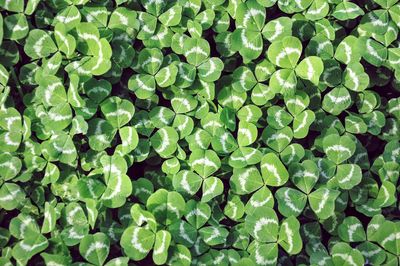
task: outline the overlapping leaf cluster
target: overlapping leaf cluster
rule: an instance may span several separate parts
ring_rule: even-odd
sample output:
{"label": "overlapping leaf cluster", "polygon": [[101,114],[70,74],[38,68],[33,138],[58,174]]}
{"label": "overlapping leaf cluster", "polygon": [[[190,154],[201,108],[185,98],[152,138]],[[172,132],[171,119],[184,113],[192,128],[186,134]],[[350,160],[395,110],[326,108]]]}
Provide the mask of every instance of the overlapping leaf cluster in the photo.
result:
{"label": "overlapping leaf cluster", "polygon": [[400,3],[396,0],[167,0],[0,0],[0,265],[220,265],[400,265],[399,181],[400,161]]}

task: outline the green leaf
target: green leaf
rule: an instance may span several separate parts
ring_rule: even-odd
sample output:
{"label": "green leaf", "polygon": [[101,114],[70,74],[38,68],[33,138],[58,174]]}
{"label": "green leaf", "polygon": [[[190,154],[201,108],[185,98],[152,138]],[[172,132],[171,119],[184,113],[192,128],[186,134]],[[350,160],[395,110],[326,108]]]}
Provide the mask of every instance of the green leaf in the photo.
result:
{"label": "green leaf", "polygon": [[197,67],[198,75],[201,80],[208,82],[213,82],[217,80],[218,80],[221,75],[222,70],[224,69],[224,65],[221,59],[220,59],[216,57],[212,57],[210,58],[205,60],[202,64]]}
{"label": "green leaf", "polygon": [[12,156],[9,154],[5,153],[0,155],[0,175],[5,181],[10,180],[17,176],[20,172],[22,168],[22,164],[21,160],[17,157]]}
{"label": "green leaf", "polygon": [[178,68],[173,64],[170,65],[163,68],[161,68],[155,76],[155,80],[156,80],[158,86],[163,87],[167,87],[172,85],[175,83],[177,74],[178,74]]}
{"label": "green leaf", "polygon": [[20,213],[19,215],[11,219],[9,226],[9,230],[11,235],[16,238],[20,239],[24,239],[32,235],[39,234],[40,232],[39,226],[31,215]]}
{"label": "green leaf", "polygon": [[372,39],[369,38],[365,40],[365,43],[366,51],[363,55],[363,58],[371,64],[378,67],[382,65],[387,59],[388,55],[388,49],[384,46],[378,42]]}
{"label": "green leaf", "polygon": [[348,64],[343,74],[344,82],[344,86],[351,90],[358,92],[365,90],[368,87],[369,83],[369,75],[364,72],[364,68],[361,64],[357,62],[353,62],[353,63]]}
{"label": "green leaf", "polygon": [[383,181],[378,193],[377,197],[374,201],[374,205],[377,207],[387,207],[392,205],[396,200],[396,189],[394,184],[388,181]]}
{"label": "green leaf", "polygon": [[275,195],[276,198],[278,203],[278,209],[280,213],[286,217],[294,216],[295,217],[299,216],[303,210],[307,202],[307,196],[299,191],[295,189],[283,187],[283,188],[278,189]]}
{"label": "green leaf", "polygon": [[221,167],[221,163],[219,158],[215,152],[211,150],[205,150],[195,149],[191,154],[189,158],[189,163],[192,168],[202,177],[204,178],[209,176],[216,172]]}
{"label": "green leaf", "polygon": [[163,127],[158,130],[150,139],[151,143],[155,150],[160,156],[164,157],[168,157],[170,156],[176,151],[177,147],[177,142],[179,138],[178,134],[174,128],[170,127]]}
{"label": "green leaf", "polygon": [[260,163],[262,176],[265,181],[266,184],[270,186],[281,186],[285,184],[288,180],[289,178],[289,174],[287,170],[280,160],[279,159],[274,153],[269,153],[265,155],[262,158]]}
{"label": "green leaf", "polygon": [[52,206],[47,202],[45,203],[44,218],[44,219],[41,230],[41,233],[48,233],[54,230],[56,225],[56,211],[54,207]]}
{"label": "green leaf", "polygon": [[114,9],[111,15],[108,23],[108,27],[112,29],[119,29],[129,31],[129,29],[136,29],[139,27],[138,23],[136,19],[137,15],[136,11],[123,7],[119,7],[115,9]]}
{"label": "green leaf", "polygon": [[361,59],[361,55],[360,42],[358,38],[354,36],[350,35],[350,36],[345,37],[340,43],[336,49],[334,57],[339,61],[346,65],[350,63],[351,62],[357,62]]}
{"label": "green leaf", "polygon": [[271,99],[274,97],[276,93],[280,93],[284,95],[292,95],[295,91],[297,84],[297,78],[295,74],[295,71],[288,69],[280,69],[273,73],[270,80],[270,85],[269,89],[272,90],[272,97],[268,98]]}
{"label": "green leaf", "polygon": [[161,230],[156,233],[154,246],[153,255],[153,259],[154,263],[158,265],[162,265],[167,261],[168,255],[168,249],[170,245],[171,241],[171,235],[168,231],[162,230]]}
{"label": "green leaf", "polygon": [[166,26],[174,26],[178,25],[181,19],[182,15],[182,7],[178,5],[174,5],[158,17],[158,18],[162,24],[163,23]]}
{"label": "green leaf", "polygon": [[333,190],[328,188],[322,187],[323,188],[319,188],[310,194],[308,196],[310,206],[313,211],[314,211],[318,218],[322,219],[326,219],[331,216],[334,212],[335,208],[335,201],[338,196],[339,196],[340,192],[336,190]]}
{"label": "green leaf", "polygon": [[191,200],[187,202],[186,207],[186,212],[185,217],[187,221],[198,229],[202,227],[209,219],[211,215],[211,210],[210,206],[206,203],[200,202],[196,202],[195,200]]}
{"label": "green leaf", "polygon": [[323,18],[327,16],[330,10],[329,5],[326,1],[322,0],[315,0],[317,1],[313,1],[313,2],[308,9],[305,15],[306,18],[313,21],[316,21]]}
{"label": "green leaf", "polygon": [[388,29],[389,23],[389,12],[386,11],[388,10],[376,9],[378,10],[373,10],[370,12],[364,15],[360,22],[360,27],[362,30],[376,34],[385,34]]}
{"label": "green leaf", "polygon": [[317,182],[319,178],[320,171],[317,165],[314,161],[310,160],[305,160],[301,163],[294,163],[294,162],[289,165],[289,173],[291,180],[295,186],[308,195],[310,193]]}
{"label": "green leaf", "polygon": [[152,248],[155,241],[155,234],[149,230],[144,228],[133,225],[125,229],[121,237],[120,243],[126,255],[131,259],[135,261],[139,261],[146,257],[149,252]]}
{"label": "green leaf", "polygon": [[364,258],[361,253],[361,252],[356,249],[354,249],[349,245],[346,243],[341,242],[337,243],[332,247],[331,254],[334,265],[363,265],[364,263]]}
{"label": "green leaf", "polygon": [[256,140],[258,131],[256,126],[252,123],[241,121],[239,122],[238,137],[238,145],[242,147],[243,146],[247,146],[251,144]]}
{"label": "green leaf", "polygon": [[288,145],[289,145],[293,137],[293,133],[292,131],[289,127],[285,127],[281,129],[277,130],[269,126],[264,129],[264,130],[262,135],[265,142],[269,147],[278,152],[280,152]]}
{"label": "green leaf", "polygon": [[256,167],[251,167],[247,168],[238,168],[233,170],[233,174],[230,179],[230,186],[233,191],[238,194],[241,195],[249,194],[260,188],[263,184],[263,180],[261,176],[261,175]]}
{"label": "green leaf", "polygon": [[75,6],[68,6],[60,12],[58,12],[56,17],[54,19],[52,24],[55,25],[58,23],[62,23],[65,27],[67,31],[69,31],[79,24],[81,20],[81,15],[78,8]]}
{"label": "green leaf", "polygon": [[85,258],[87,261],[96,265],[102,265],[106,259],[109,253],[110,247],[110,243],[108,237],[103,233],[98,233],[91,235],[86,235],[81,241],[79,245],[79,251],[83,258]]}
{"label": "green leaf", "polygon": [[10,15],[6,17],[5,16],[4,23],[5,28],[4,31],[4,38],[10,39],[13,40],[18,40],[24,38],[27,34],[28,36],[29,29],[28,22],[24,14],[16,14],[14,15]]}
{"label": "green leaf", "polygon": [[291,36],[288,36],[281,39],[283,40],[278,40],[273,42],[269,47],[267,52],[268,58],[271,62],[278,66],[282,68],[289,68],[293,69],[296,66],[302,52],[302,45],[299,39]]}
{"label": "green leaf", "polygon": [[187,38],[189,39],[185,39],[183,48],[184,50],[184,54],[188,63],[194,65],[194,66],[198,66],[202,63],[209,57],[210,53],[210,48],[209,44],[206,40],[198,38]]}
{"label": "green leaf", "polygon": [[261,33],[257,31],[257,32],[249,30],[245,28],[238,28],[233,32],[232,37],[232,49],[238,51],[243,58],[245,62],[251,61],[257,58],[261,55],[263,48],[263,41]]}
{"label": "green leaf", "polygon": [[175,113],[187,113],[191,111],[197,107],[198,102],[193,96],[189,95],[183,95],[185,94],[181,95],[177,95],[177,96],[172,98],[171,100],[172,108],[174,109]]}
{"label": "green leaf", "polygon": [[278,237],[278,233],[279,227],[277,215],[273,209],[269,207],[263,207],[256,210],[252,213],[247,215],[245,221],[245,227],[247,232],[258,241],[263,243],[268,242],[272,242],[277,241]]}
{"label": "green leaf", "polygon": [[142,50],[141,50],[138,57],[138,64],[142,70],[151,75],[155,75],[161,67],[163,59],[163,56],[162,51],[156,48],[146,48]]}
{"label": "green leaf", "polygon": [[361,15],[364,15],[364,11],[356,4],[351,2],[346,1],[341,3],[340,3],[336,6],[334,12],[333,10],[332,16],[333,16],[339,20],[343,20],[342,21],[354,19]]}
{"label": "green leaf", "polygon": [[360,183],[362,179],[362,174],[360,166],[359,166],[355,164],[341,164],[337,166],[337,171],[335,177],[340,188],[345,189],[351,189]]}
{"label": "green leaf", "polygon": [[128,126],[126,126],[119,129],[119,134],[121,139],[122,145],[122,150],[124,153],[128,153],[133,150],[137,147],[139,141],[139,137],[137,131],[134,127]]}
{"label": "green leaf", "polygon": [[219,178],[211,176],[205,179],[202,186],[202,197],[201,201],[203,202],[207,202],[214,198],[214,197],[218,196],[223,193],[224,187],[224,186],[222,182]]}
{"label": "green leaf", "polygon": [[132,118],[134,114],[135,110],[134,105],[129,101],[125,99],[122,99],[118,97],[109,97],[101,103],[100,107],[103,114],[107,120],[114,127],[120,128],[129,122]]}
{"label": "green leaf", "polygon": [[1,7],[6,10],[13,12],[19,12],[19,13],[23,12],[24,6],[24,1],[20,0],[12,1],[9,2],[5,0],[0,2],[1,3]]}
{"label": "green leaf", "polygon": [[54,34],[56,42],[57,45],[59,50],[64,53],[67,57],[71,57],[76,47],[76,42],[75,38],[71,35],[66,32],[68,32],[65,25],[62,23],[57,23],[54,28]]}
{"label": "green leaf", "polygon": [[297,254],[301,251],[303,246],[302,244],[302,240],[300,234],[300,224],[298,220],[294,217],[292,217],[294,216],[287,218],[281,223],[281,227],[279,233],[278,244],[289,254]]}
{"label": "green leaf", "polygon": [[241,265],[250,265],[255,262],[257,266],[258,265],[275,265],[278,259],[278,245],[275,243],[267,243],[265,244],[260,244],[256,246],[254,251],[251,255],[252,260],[246,261],[245,262],[246,258],[242,259],[243,264]]}
{"label": "green leaf", "polygon": [[200,189],[202,182],[202,178],[198,175],[193,172],[186,170],[182,170],[175,174],[173,178],[173,185],[176,191],[184,195],[187,194],[192,196],[193,195]]}
{"label": "green leaf", "polygon": [[292,25],[293,23],[291,19],[287,17],[279,17],[279,18],[269,21],[265,26],[262,31],[264,38],[266,38],[271,43],[275,41],[275,40],[279,40],[283,38],[292,34]]}
{"label": "green leaf", "polygon": [[305,79],[311,81],[314,85],[318,85],[320,77],[323,72],[324,68],[322,60],[319,57],[315,56],[311,56],[304,59],[297,65],[295,70],[297,75],[303,79]]}
{"label": "green leaf", "polygon": [[212,246],[225,243],[227,237],[229,233],[228,230],[223,227],[217,226],[219,227],[211,226],[206,226],[208,227],[204,227],[199,230],[199,233],[203,240],[206,244]]}
{"label": "green leaf", "polygon": [[160,222],[167,225],[172,223],[175,221],[180,219],[183,214],[185,210],[185,202],[182,196],[177,192],[171,192],[164,189],[159,189],[148,198],[146,205],[147,209],[154,214],[155,218]]}
{"label": "green leaf", "polygon": [[261,31],[261,30],[264,25],[265,20],[266,16],[265,8],[264,8],[256,1],[252,0],[245,3],[241,3],[238,7],[237,12],[235,17],[237,26],[240,27],[246,28],[250,30],[257,31]]}
{"label": "green leaf", "polygon": [[400,254],[399,243],[400,242],[399,238],[397,238],[398,233],[400,232],[399,228],[399,223],[397,222],[388,221],[386,220],[387,221],[382,221],[382,226],[377,229],[377,237],[376,242],[378,242],[380,246],[384,248],[385,250],[394,254],[397,256]]}
{"label": "green leaf", "polygon": [[358,242],[365,241],[366,239],[366,235],[363,227],[361,223],[357,218],[353,216],[350,216],[345,218],[338,228],[339,237],[344,241],[347,242]]}
{"label": "green leaf", "polygon": [[51,37],[46,31],[38,29],[32,29],[34,30],[30,31],[25,44],[24,49],[24,50],[27,55],[33,59],[37,59],[46,57],[57,51],[57,48],[53,41]]}
{"label": "green leaf", "polygon": [[350,107],[352,103],[352,100],[349,91],[343,86],[338,86],[340,87],[336,87],[330,91],[326,94],[325,95],[322,102],[322,108],[326,111],[334,115],[338,115],[343,111]]}
{"label": "green leaf", "polygon": [[309,110],[305,110],[305,111],[295,117],[293,123],[293,137],[299,139],[306,137],[308,133],[309,129],[309,128],[314,121],[315,119],[315,115],[313,111]]}
{"label": "green leaf", "polygon": [[151,75],[145,74],[136,74],[138,75],[133,75],[129,80],[128,84],[128,88],[134,92],[136,96],[140,99],[147,99],[151,97],[155,92],[156,88],[156,82],[155,78]]}
{"label": "green leaf", "polygon": [[12,256],[17,260],[28,260],[36,254],[40,253],[41,252],[47,248],[49,244],[47,238],[40,234],[33,234],[28,236],[23,240],[19,242],[13,247],[12,252]]}
{"label": "green leaf", "polygon": [[349,158],[354,154],[356,147],[356,146],[352,139],[348,136],[340,136],[340,137],[334,134],[332,134],[325,137],[324,136],[323,143],[323,148],[328,158],[328,159],[337,164],[339,164],[343,162]]}
{"label": "green leaf", "polygon": [[100,160],[103,167],[105,181],[107,186],[101,198],[105,205],[110,208],[117,208],[121,206],[125,203],[126,199],[132,192],[132,187],[130,179],[126,174],[127,170],[127,165],[125,160],[120,155],[114,154],[113,156],[103,155]]}

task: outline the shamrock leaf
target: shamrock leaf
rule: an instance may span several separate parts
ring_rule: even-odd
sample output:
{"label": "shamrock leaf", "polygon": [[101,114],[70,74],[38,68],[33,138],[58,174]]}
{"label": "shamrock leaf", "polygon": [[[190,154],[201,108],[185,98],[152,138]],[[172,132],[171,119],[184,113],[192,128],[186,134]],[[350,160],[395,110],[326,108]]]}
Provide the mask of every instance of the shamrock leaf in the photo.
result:
{"label": "shamrock leaf", "polygon": [[233,174],[230,180],[230,184],[232,188],[233,191],[240,195],[243,194],[248,194],[260,188],[263,184],[263,180],[258,170],[254,167],[249,167],[251,168],[241,168],[235,169],[233,170]]}
{"label": "shamrock leaf", "polygon": [[111,208],[115,208],[119,207],[125,203],[127,197],[131,194],[132,188],[131,183],[129,178],[126,174],[127,170],[127,166],[126,162],[120,155],[114,154],[113,156],[103,155],[100,160],[103,167],[104,176],[107,186],[101,198],[104,202],[105,205]]}
{"label": "shamrock leaf", "polygon": [[349,20],[354,19],[360,15],[364,15],[364,11],[356,4],[351,2],[345,2],[339,3],[334,10],[332,15],[339,20]]}
{"label": "shamrock leaf", "polygon": [[369,84],[369,76],[364,72],[364,68],[363,67],[360,63],[356,62],[348,65],[344,72],[344,84],[348,89],[359,92],[365,90]]}
{"label": "shamrock leaf", "polygon": [[171,235],[168,231],[162,230],[161,230],[156,233],[154,246],[153,255],[153,260],[157,265],[161,265],[165,263],[168,257],[168,249],[170,245],[171,241]]}
{"label": "shamrock leaf", "polygon": [[239,123],[238,136],[238,142],[239,146],[247,146],[251,144],[256,140],[257,136],[257,128],[254,124],[243,121],[240,121]]}
{"label": "shamrock leaf", "polygon": [[26,238],[19,242],[13,247],[12,252],[12,256],[17,260],[28,260],[34,256],[34,255],[39,253],[46,249],[48,247],[49,243],[46,237],[42,235],[37,233],[38,234],[33,234],[26,237]]}
{"label": "shamrock leaf", "polygon": [[220,160],[216,153],[214,151],[210,150],[205,150],[195,149],[191,154],[189,158],[189,163],[192,168],[201,176],[204,178],[209,176],[214,173],[220,168],[221,164]]}
{"label": "shamrock leaf", "polygon": [[179,193],[175,192],[170,192],[164,189],[159,189],[148,198],[146,205],[147,209],[152,212],[156,219],[160,222],[167,225],[172,223],[180,218],[183,214],[185,210],[185,202],[183,198]]}
{"label": "shamrock leaf", "polygon": [[57,51],[57,48],[53,41],[51,37],[46,31],[37,29],[33,29],[35,30],[30,31],[26,41],[26,43],[24,47],[24,50],[27,55],[33,59],[44,58]]}
{"label": "shamrock leaf", "polygon": [[361,52],[359,42],[360,42],[358,38],[350,35],[343,39],[340,43],[336,49],[334,57],[336,59],[344,64],[348,64],[351,62],[358,62],[361,58]]}
{"label": "shamrock leaf", "polygon": [[133,261],[138,261],[144,258],[149,252],[152,248],[155,240],[155,234],[148,229],[133,225],[125,229],[121,237],[120,243],[124,251],[130,259],[135,260]]}
{"label": "shamrock leaf", "polygon": [[175,174],[173,178],[173,185],[176,190],[180,193],[184,194],[193,195],[199,190],[202,183],[202,178],[198,175],[193,172],[186,170],[182,170]]}
{"label": "shamrock leaf", "polygon": [[135,110],[133,104],[127,100],[116,97],[110,97],[101,103],[100,107],[103,114],[107,120],[114,127],[120,128],[131,120],[134,114]]}
{"label": "shamrock leaf", "polygon": [[294,163],[290,164],[289,169],[289,174],[292,182],[302,191],[307,194],[309,194],[317,182],[319,177],[319,171],[318,167],[314,161],[310,160],[305,160],[301,163]]}
{"label": "shamrock leaf", "polygon": [[348,136],[346,135],[338,137],[337,135],[333,134],[332,134],[325,137],[324,136],[323,143],[323,148],[329,160],[336,163],[337,164],[339,164],[351,157],[354,154],[356,146],[352,139]]}
{"label": "shamrock leaf", "polygon": [[288,181],[289,175],[288,171],[279,159],[274,153],[268,153],[262,157],[260,164],[261,168],[261,172],[266,184],[272,186],[282,186]]}
{"label": "shamrock leaf", "polygon": [[343,189],[350,189],[357,185],[361,182],[362,176],[361,169],[358,165],[350,164],[341,164],[337,166],[337,172],[335,176],[337,180],[339,187]]}
{"label": "shamrock leaf", "polygon": [[245,227],[247,232],[259,242],[273,242],[277,240],[278,236],[278,232],[279,228],[278,219],[275,212],[272,208],[268,207],[263,207],[258,209],[254,212],[247,215],[245,221]]}
{"label": "shamrock leaf", "polygon": [[174,153],[177,147],[177,141],[179,138],[178,134],[174,128],[170,127],[164,127],[162,128],[161,128],[152,136],[150,140],[152,145],[157,153],[164,157],[168,157]]}
{"label": "shamrock leaf", "polygon": [[215,177],[212,176],[205,179],[202,186],[202,197],[201,201],[203,202],[207,202],[219,195],[222,194],[223,190],[224,190],[224,186],[222,182],[219,178]]}
{"label": "shamrock leaf", "polygon": [[81,241],[79,245],[79,251],[82,256],[88,261],[96,265],[102,265],[106,259],[108,255],[110,247],[108,246],[110,245],[108,237],[103,233],[97,233],[93,235],[86,235]]}
{"label": "shamrock leaf", "polygon": [[302,45],[299,39],[291,36],[287,36],[279,40],[272,42],[267,52],[268,58],[271,62],[278,66],[282,68],[292,68],[292,69],[296,66],[302,52]]}
{"label": "shamrock leaf", "polygon": [[300,62],[296,67],[296,74],[300,77],[307,80],[311,81],[313,84],[317,85],[320,77],[323,72],[324,68],[321,58],[314,56],[309,56],[311,57],[307,57]]}
{"label": "shamrock leaf", "polygon": [[366,239],[366,235],[362,225],[360,221],[355,217],[349,216],[351,217],[346,217],[343,222],[339,225],[338,230],[339,236],[343,241],[350,242],[360,242],[365,240]]}
{"label": "shamrock leaf", "polygon": [[284,187],[277,190],[275,196],[278,202],[278,208],[280,213],[286,217],[294,216],[295,217],[299,216],[303,210],[307,202],[307,196],[299,191],[295,189],[289,188]]}
{"label": "shamrock leaf", "polygon": [[203,39],[202,39],[189,38],[184,41],[184,47],[183,45],[184,53],[184,54],[187,60],[187,62],[195,66],[199,66],[202,63],[209,57],[210,51],[210,47],[207,41]]}
{"label": "shamrock leaf", "polygon": [[294,217],[292,216],[283,221],[281,224],[281,229],[280,227],[278,242],[281,247],[283,247],[288,254],[296,254],[300,252],[302,248],[302,242],[299,230],[300,228],[300,224],[298,220]]}
{"label": "shamrock leaf", "polygon": [[354,249],[349,245],[346,243],[340,242],[335,244],[332,248],[331,254],[333,262],[336,265],[347,265],[345,264],[363,265],[364,263],[364,258],[360,251],[356,249]]}
{"label": "shamrock leaf", "polygon": [[338,191],[323,187],[316,190],[310,194],[308,195],[309,203],[311,208],[320,219],[325,219],[331,216],[333,213],[335,209],[335,201],[338,196],[339,196],[340,192]]}
{"label": "shamrock leaf", "polygon": [[352,103],[352,100],[349,91],[343,86],[338,86],[340,87],[336,87],[327,93],[324,97],[322,103],[322,108],[326,111],[334,115],[338,115],[343,111],[350,107]]}

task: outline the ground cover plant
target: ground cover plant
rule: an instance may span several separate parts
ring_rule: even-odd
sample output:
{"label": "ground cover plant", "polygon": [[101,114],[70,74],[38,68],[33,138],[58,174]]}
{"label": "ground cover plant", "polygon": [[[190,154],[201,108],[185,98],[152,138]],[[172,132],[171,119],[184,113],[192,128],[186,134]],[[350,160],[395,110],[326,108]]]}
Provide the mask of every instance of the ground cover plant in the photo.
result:
{"label": "ground cover plant", "polygon": [[106,0],[0,0],[0,265],[180,265],[334,265],[400,265],[400,212],[399,208],[400,134],[400,3],[396,0]]}

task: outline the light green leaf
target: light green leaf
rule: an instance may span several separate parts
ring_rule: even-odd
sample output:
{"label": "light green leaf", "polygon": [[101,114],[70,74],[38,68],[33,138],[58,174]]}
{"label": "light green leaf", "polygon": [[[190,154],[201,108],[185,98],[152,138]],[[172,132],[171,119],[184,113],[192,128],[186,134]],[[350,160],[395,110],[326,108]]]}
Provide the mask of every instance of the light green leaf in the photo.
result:
{"label": "light green leaf", "polygon": [[326,219],[332,215],[333,215],[335,208],[335,201],[338,196],[339,196],[340,192],[336,190],[329,189],[325,187],[321,187],[323,188],[319,188],[310,194],[308,196],[310,206],[313,211],[314,211],[318,218],[322,219]]}
{"label": "light green leaf", "polygon": [[295,70],[297,75],[303,79],[305,79],[311,81],[314,85],[318,85],[321,74],[323,73],[324,67],[322,60],[319,57],[315,56],[309,56],[304,59],[297,65]]}
{"label": "light green leaf", "polygon": [[53,53],[57,52],[57,48],[53,41],[51,37],[46,31],[38,29],[32,29],[34,30],[30,31],[25,44],[24,49],[24,50],[27,55],[33,59],[37,59],[46,57]]}
{"label": "light green leaf", "polygon": [[268,153],[262,157],[260,164],[262,176],[265,181],[266,184],[270,186],[281,186],[285,184],[288,180],[289,178],[289,174],[287,170],[278,157],[273,153]]}
{"label": "light green leaf", "polygon": [[274,41],[269,47],[267,52],[268,58],[271,62],[280,67],[285,68],[289,68],[293,69],[296,66],[302,52],[302,45],[299,39],[295,37],[290,36],[286,36],[280,40]]}
{"label": "light green leaf", "polygon": [[106,259],[109,253],[110,247],[110,243],[108,237],[103,233],[99,233],[101,232],[91,235],[86,235],[81,241],[79,245],[79,251],[82,256],[88,261],[96,265],[102,265]]}

